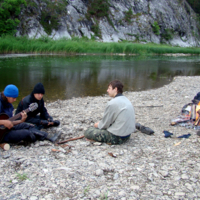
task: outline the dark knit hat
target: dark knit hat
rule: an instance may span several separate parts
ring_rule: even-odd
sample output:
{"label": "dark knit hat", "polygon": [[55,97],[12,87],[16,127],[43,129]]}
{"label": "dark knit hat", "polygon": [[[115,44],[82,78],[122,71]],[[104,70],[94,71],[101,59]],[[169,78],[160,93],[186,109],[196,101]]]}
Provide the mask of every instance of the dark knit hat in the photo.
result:
{"label": "dark knit hat", "polygon": [[33,90],[33,94],[37,93],[40,94],[45,94],[45,90],[43,84],[41,83],[37,83],[34,88]]}
{"label": "dark knit hat", "polygon": [[6,97],[10,97],[17,98],[19,93],[19,92],[18,88],[14,85],[10,84],[11,85],[7,85],[4,90],[4,94]]}

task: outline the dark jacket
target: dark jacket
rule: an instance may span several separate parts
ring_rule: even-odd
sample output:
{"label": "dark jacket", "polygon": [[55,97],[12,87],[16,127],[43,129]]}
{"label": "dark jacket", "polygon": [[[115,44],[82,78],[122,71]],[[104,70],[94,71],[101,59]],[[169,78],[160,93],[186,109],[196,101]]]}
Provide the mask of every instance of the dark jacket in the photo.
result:
{"label": "dark jacket", "polygon": [[194,99],[199,100],[200,100],[200,92],[198,93],[197,93],[195,97],[194,98]]}
{"label": "dark jacket", "polygon": [[2,99],[2,96],[0,92],[0,114],[6,114],[10,117],[8,118],[12,117],[14,108],[12,104],[7,102]]}
{"label": "dark jacket", "polygon": [[192,101],[194,104],[199,104],[200,98],[200,92],[198,92]]}
{"label": "dark jacket", "polygon": [[[44,105],[44,102],[43,97],[41,100],[37,100],[34,96],[33,91],[31,94],[23,98],[18,105],[17,109],[15,114],[17,114],[28,108],[31,103],[35,103],[35,101],[38,105],[38,107],[35,111],[31,112],[28,113],[27,116],[26,122],[36,124],[40,124],[41,120],[46,120],[50,118],[53,118],[48,114],[47,110]],[[40,118],[36,117],[39,113],[40,114]]]}

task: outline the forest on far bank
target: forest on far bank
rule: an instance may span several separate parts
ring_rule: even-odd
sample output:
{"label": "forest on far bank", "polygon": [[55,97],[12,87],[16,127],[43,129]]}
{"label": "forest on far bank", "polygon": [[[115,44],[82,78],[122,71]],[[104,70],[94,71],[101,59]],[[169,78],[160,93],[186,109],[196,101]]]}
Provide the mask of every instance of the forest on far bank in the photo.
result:
{"label": "forest on far bank", "polygon": [[197,14],[200,14],[200,0],[186,0]]}

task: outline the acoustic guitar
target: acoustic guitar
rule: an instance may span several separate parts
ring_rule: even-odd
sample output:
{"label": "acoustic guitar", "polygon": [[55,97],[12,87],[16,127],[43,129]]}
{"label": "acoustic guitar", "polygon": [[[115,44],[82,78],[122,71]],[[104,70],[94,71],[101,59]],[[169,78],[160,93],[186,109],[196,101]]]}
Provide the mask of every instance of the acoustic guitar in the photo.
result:
{"label": "acoustic guitar", "polygon": [[[18,114],[10,118],[9,117],[7,114],[0,114],[0,120],[7,120],[14,121],[21,118],[21,113],[18,113]],[[9,129],[2,125],[0,125],[0,143],[1,141],[5,135],[9,130]],[[30,104],[28,108],[24,110],[26,113],[31,112],[37,109],[38,108],[38,104],[37,103],[34,103]]]}

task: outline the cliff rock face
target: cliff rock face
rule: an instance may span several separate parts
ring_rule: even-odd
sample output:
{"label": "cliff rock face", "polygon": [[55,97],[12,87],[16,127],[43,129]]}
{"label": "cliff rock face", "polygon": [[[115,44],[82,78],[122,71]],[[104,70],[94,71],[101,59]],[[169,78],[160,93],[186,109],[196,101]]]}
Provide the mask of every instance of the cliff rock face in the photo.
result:
{"label": "cliff rock face", "polygon": [[18,29],[17,35],[27,35],[31,37],[37,38],[48,35],[52,38],[57,39],[65,37],[70,38],[75,36],[80,37],[84,36],[89,38],[94,37],[99,41],[108,42],[114,42],[126,40],[131,41],[160,43],[164,43],[181,46],[199,46],[199,22],[197,22],[197,16],[185,0],[112,0],[108,1],[109,9],[107,16],[96,17],[95,13],[88,15],[89,9],[92,10],[91,5],[92,0],[68,0],[67,4],[62,4],[58,10],[48,8],[47,3],[43,0],[28,0],[32,3],[22,10],[20,17],[21,22]]}

